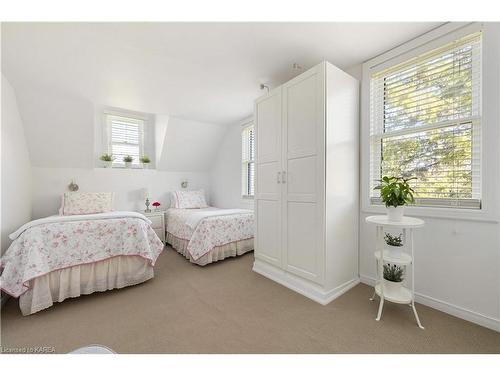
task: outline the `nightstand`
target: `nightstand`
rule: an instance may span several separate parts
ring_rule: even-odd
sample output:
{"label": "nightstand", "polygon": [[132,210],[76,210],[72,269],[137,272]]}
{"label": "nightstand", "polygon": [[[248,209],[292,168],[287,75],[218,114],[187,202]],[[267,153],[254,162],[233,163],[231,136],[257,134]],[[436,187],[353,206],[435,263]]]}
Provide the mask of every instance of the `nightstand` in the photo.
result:
{"label": "nightstand", "polygon": [[144,211],[140,212],[147,217],[152,222],[151,226],[163,243],[165,243],[165,211],[161,211],[143,212]]}

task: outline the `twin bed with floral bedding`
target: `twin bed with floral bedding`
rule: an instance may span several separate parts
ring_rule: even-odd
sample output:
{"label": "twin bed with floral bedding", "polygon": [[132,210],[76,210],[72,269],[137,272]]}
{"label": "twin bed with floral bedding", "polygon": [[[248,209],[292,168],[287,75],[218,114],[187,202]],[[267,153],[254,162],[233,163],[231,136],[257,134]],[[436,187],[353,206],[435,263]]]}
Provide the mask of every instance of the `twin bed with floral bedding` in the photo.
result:
{"label": "twin bed with floral bedding", "polygon": [[[58,215],[32,221],[24,225],[9,236],[13,242],[1,259],[0,288],[6,293],[18,299],[22,315],[28,315],[47,308],[68,298],[139,284],[154,277],[153,267],[164,246],[152,228],[150,220],[140,213],[124,211],[112,211],[113,193],[66,193],[63,197],[62,205]],[[173,192],[172,208],[166,211],[167,242],[192,262],[201,265],[236,256],[253,250],[253,212],[248,210],[223,210],[206,206],[203,192]]]}
{"label": "twin bed with floral bedding", "polygon": [[112,194],[68,193],[64,195],[60,216],[53,216],[29,222],[10,235],[13,242],[1,259],[2,273],[0,277],[0,288],[8,294],[19,299],[20,308],[23,315],[28,315],[49,307],[68,298],[138,284],[154,277],[153,267],[164,246],[152,228],[151,223],[144,215],[134,212],[111,211]]}
{"label": "twin bed with floral bedding", "polygon": [[203,191],[178,191],[173,193],[171,207],[166,212],[166,240],[173,248],[192,262],[202,266],[230,257],[241,255],[254,249],[253,239],[254,235],[254,218],[253,211],[240,209],[220,209],[208,206],[205,201]]}

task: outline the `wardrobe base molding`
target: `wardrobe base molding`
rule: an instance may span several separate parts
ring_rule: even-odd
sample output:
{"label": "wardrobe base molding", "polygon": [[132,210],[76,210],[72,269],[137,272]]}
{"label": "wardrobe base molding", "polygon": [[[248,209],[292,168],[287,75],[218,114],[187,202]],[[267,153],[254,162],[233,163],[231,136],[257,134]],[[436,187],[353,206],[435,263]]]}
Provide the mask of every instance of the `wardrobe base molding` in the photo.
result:
{"label": "wardrobe base molding", "polygon": [[317,284],[294,275],[282,269],[273,266],[256,258],[252,270],[257,273],[294,291],[314,301],[323,305],[327,305],[328,304],[361,282],[359,278],[353,279],[333,288],[326,290]]}

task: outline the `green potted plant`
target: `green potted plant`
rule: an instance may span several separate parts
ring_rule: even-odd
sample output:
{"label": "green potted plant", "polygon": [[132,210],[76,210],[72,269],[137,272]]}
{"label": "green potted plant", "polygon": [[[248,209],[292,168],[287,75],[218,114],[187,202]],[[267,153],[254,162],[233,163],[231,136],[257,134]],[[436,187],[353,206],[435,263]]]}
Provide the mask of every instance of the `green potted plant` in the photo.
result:
{"label": "green potted plant", "polygon": [[125,167],[128,168],[130,168],[132,163],[134,159],[134,158],[129,155],[127,155],[123,157],[123,162],[125,163]]}
{"label": "green potted plant", "polygon": [[403,279],[404,271],[404,267],[391,264],[384,264],[383,269],[384,286],[384,290],[387,294],[391,294],[395,293],[399,290],[402,285],[404,278]]}
{"label": "green potted plant", "polygon": [[115,158],[110,154],[105,153],[100,156],[100,160],[103,161],[103,166],[104,168],[108,168],[111,167],[113,162]]}
{"label": "green potted plant", "polygon": [[385,176],[380,180],[380,184],[374,188],[380,191],[382,201],[388,209],[388,217],[390,221],[401,221],[404,213],[404,206],[411,203],[414,203],[414,191],[407,182],[416,178],[411,178],[407,179],[399,177],[391,177]]}
{"label": "green potted plant", "polygon": [[146,155],[142,155],[144,156],[140,157],[140,161],[142,164],[144,169],[146,169],[150,166],[149,165],[151,162],[150,158]]}
{"label": "green potted plant", "polygon": [[397,235],[392,235],[389,233],[385,233],[384,237],[385,243],[386,241],[387,249],[388,251],[390,256],[395,256],[399,255],[399,248],[403,246],[402,238],[402,234]]}

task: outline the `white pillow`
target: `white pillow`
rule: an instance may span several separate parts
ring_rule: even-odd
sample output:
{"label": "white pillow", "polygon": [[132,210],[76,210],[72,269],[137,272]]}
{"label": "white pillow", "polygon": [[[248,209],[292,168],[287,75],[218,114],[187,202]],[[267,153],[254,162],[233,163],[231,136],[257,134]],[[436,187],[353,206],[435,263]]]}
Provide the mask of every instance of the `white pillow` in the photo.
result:
{"label": "white pillow", "polygon": [[204,190],[198,190],[196,191],[177,191],[173,192],[173,206],[176,208],[182,208],[186,209],[191,208],[207,208],[208,206],[206,202],[205,197]]}
{"label": "white pillow", "polygon": [[88,193],[70,192],[68,193],[64,193],[62,199],[62,205],[59,211],[60,215],[72,215],[89,214],[109,212],[113,210],[113,203],[114,193]]}

